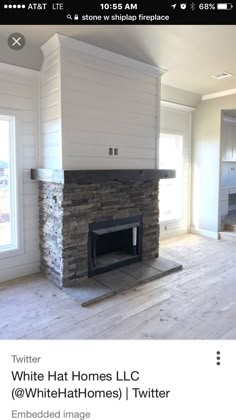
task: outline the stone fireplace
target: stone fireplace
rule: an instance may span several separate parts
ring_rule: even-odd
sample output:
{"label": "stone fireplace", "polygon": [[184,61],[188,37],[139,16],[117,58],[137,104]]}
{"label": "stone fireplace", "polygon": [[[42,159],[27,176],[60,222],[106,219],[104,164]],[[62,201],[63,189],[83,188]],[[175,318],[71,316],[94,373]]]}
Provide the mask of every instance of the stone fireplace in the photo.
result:
{"label": "stone fireplace", "polygon": [[[32,179],[39,181],[40,235],[41,269],[58,287],[66,287],[79,285],[91,275],[112,269],[123,263],[127,264],[136,261],[150,259],[159,255],[159,227],[158,188],[159,178],[175,177],[175,171],[169,170],[133,170],[81,171],[36,169],[32,171]],[[91,251],[94,247],[90,247],[91,241],[91,233],[99,235],[122,231],[129,230],[132,237],[128,246],[128,233],[123,237],[124,247],[113,243],[111,249],[104,249],[104,245],[100,245],[99,257],[112,255],[105,270],[101,263],[97,267],[91,266]],[[138,229],[133,238],[133,227]],[[118,242],[117,235],[113,241]],[[135,250],[130,248],[135,246]],[[122,255],[121,260],[118,255]]]}
{"label": "stone fireplace", "polygon": [[[128,284],[137,284],[134,271],[141,277],[137,282],[164,275],[171,269],[176,268],[175,264],[158,259],[158,265],[155,259],[159,256],[159,216],[158,195],[159,179],[176,176],[174,170],[158,170],[158,142],[160,127],[160,99],[161,77],[166,70],[88,44],[59,34],[56,34],[42,46],[43,58],[40,80],[40,169],[32,169],[32,179],[39,181],[40,239],[41,269],[59,288],[79,285],[80,296],[90,290],[91,294],[82,301],[92,301],[95,297],[95,288],[100,296],[115,293],[121,287],[126,288]],[[109,283],[114,276],[117,280],[117,287]],[[107,271],[115,269],[112,275]],[[132,271],[126,275],[125,270]],[[102,280],[99,276],[105,276]]]}

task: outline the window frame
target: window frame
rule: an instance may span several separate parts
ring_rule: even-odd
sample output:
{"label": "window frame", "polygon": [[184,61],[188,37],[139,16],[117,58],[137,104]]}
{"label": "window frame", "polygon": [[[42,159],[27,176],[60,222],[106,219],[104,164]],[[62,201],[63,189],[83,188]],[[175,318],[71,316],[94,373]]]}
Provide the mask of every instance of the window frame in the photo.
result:
{"label": "window frame", "polygon": [[22,116],[20,111],[16,110],[0,108],[0,116],[11,118],[15,121],[11,126],[12,133],[11,134],[10,157],[11,162],[10,166],[13,173],[13,184],[14,190],[10,192],[11,196],[11,211],[14,215],[13,228],[13,243],[8,246],[0,246],[0,260],[24,254],[24,239],[23,196],[23,183],[22,176],[23,172],[22,157],[22,152],[23,148],[21,145],[23,144],[22,139]]}

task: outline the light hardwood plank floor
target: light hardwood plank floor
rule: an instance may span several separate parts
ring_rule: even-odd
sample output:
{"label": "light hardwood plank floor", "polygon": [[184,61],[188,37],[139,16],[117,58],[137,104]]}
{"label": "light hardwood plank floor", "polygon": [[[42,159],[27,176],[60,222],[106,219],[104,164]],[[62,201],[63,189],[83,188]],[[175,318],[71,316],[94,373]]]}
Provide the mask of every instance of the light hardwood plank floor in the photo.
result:
{"label": "light hardwood plank floor", "polygon": [[42,274],[33,275],[0,284],[0,339],[7,339],[222,339],[236,339],[236,241],[218,241],[189,234],[161,242],[161,255],[183,264],[184,269],[160,279],[120,294],[86,308],[82,307],[66,293],[58,289],[46,280]]}

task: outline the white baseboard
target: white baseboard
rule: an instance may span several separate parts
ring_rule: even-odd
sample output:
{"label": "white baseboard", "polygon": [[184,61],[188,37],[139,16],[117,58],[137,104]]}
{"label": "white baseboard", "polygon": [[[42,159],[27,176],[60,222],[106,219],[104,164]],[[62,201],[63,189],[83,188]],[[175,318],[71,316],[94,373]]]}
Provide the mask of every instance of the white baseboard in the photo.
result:
{"label": "white baseboard", "polygon": [[1,269],[0,276],[0,283],[5,281],[12,280],[16,279],[16,278],[40,272],[39,267],[40,262],[33,262],[35,263],[31,263],[20,266],[18,266],[2,270]]}
{"label": "white baseboard", "polygon": [[218,232],[211,231],[203,229],[199,229],[191,227],[190,231],[191,233],[206,237],[208,237],[214,239],[219,239],[219,235]]}
{"label": "white baseboard", "polygon": [[167,230],[167,231],[164,230],[160,232],[160,239],[166,239],[181,235],[183,235],[189,232],[188,228],[186,227],[182,227],[180,228]]}

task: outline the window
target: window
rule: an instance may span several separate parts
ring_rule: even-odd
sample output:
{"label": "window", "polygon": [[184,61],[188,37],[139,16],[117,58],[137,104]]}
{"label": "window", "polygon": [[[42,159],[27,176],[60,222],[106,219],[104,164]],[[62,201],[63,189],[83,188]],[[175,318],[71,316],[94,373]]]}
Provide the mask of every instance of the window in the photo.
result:
{"label": "window", "polygon": [[159,169],[176,169],[176,178],[163,180],[160,181],[160,222],[164,222],[172,220],[176,220],[182,218],[183,214],[183,136],[181,135],[161,133],[159,145]]}
{"label": "window", "polygon": [[18,229],[17,222],[17,194],[16,171],[16,155],[15,132],[15,116],[0,115],[0,252],[13,250],[19,247]]}

